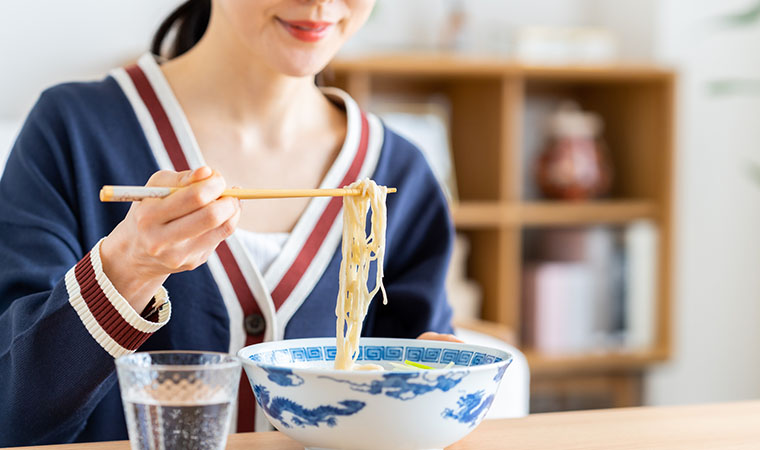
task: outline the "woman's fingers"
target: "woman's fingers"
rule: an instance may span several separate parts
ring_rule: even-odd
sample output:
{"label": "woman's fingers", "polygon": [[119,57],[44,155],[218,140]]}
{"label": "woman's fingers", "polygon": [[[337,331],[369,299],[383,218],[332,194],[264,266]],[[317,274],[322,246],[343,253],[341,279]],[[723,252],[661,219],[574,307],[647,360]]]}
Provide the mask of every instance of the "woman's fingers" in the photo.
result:
{"label": "woman's fingers", "polygon": [[220,197],[226,188],[226,183],[224,179],[220,174],[213,172],[210,176],[199,181],[194,182],[181,188],[167,197],[162,199],[162,207],[166,209],[171,215],[171,220],[187,215],[206,206]]}
{"label": "woman's fingers", "polygon": [[429,331],[421,334],[417,339],[425,340],[442,341],[463,343],[464,342],[455,336],[451,334],[443,334],[431,331]]}
{"label": "woman's fingers", "polygon": [[[193,240],[193,246],[200,251],[209,251],[203,258],[203,262],[207,259],[208,255],[215,250],[220,243],[234,233],[240,218],[241,208],[238,206],[233,216],[215,228],[210,230]],[[235,199],[234,200],[239,202],[239,200]]]}
{"label": "woman's fingers", "polygon": [[[177,172],[169,170],[161,170],[156,172],[150,177],[146,183],[146,186],[153,187],[174,187],[185,186],[191,183],[193,179],[206,172],[211,170],[206,167],[205,167],[194,170],[189,170]],[[208,177],[207,174],[206,176],[195,181]],[[196,174],[196,172],[202,172],[200,173]]]}
{"label": "woman's fingers", "polygon": [[240,212],[240,202],[237,198],[229,197],[225,197],[214,201],[203,207],[169,222],[161,228],[159,239],[166,241],[181,241],[198,237],[222,226]]}
{"label": "woman's fingers", "polygon": [[159,260],[165,260],[167,269],[175,270],[179,260],[192,260],[193,257],[185,247],[195,247],[194,243],[185,243],[227,223],[238,211],[240,207],[238,199],[232,198],[219,198],[226,186],[226,181],[218,174],[205,167],[193,171],[177,172],[160,172],[151,177],[151,183],[164,183],[184,186],[164,199],[144,199],[134,213],[135,222],[143,241],[146,254]]}
{"label": "woman's fingers", "polygon": [[206,166],[195,170],[182,172],[160,171],[152,175],[146,185],[151,186],[180,187],[178,191],[164,198],[145,200],[133,203],[125,219],[117,225],[101,245],[101,254],[104,270],[114,285],[137,310],[141,310],[155,291],[170,273],[193,269],[204,263],[220,242],[234,232],[240,215],[239,199],[232,198],[219,198],[226,186],[224,179]]}
{"label": "woman's fingers", "polygon": [[203,166],[194,170],[188,175],[186,179],[181,180],[185,183],[181,186],[186,186],[193,183],[203,180],[211,176],[215,172],[207,166]]}
{"label": "woman's fingers", "polygon": [[[240,209],[238,205],[233,215],[223,222],[199,235],[185,240],[182,244],[174,245],[167,249],[162,256],[168,270],[174,272],[192,270],[206,262],[210,254],[215,250],[219,243],[231,235],[235,230],[240,217]],[[231,200],[238,201],[237,199],[228,199],[220,200],[214,203]]]}
{"label": "woman's fingers", "polygon": [[169,170],[161,170],[153,174],[146,183],[146,186],[167,187],[179,187],[189,185],[207,178],[213,174],[213,170],[206,166],[201,167],[193,170],[188,170],[177,172]]}
{"label": "woman's fingers", "polygon": [[[155,173],[148,182],[147,186],[156,186],[181,187],[180,189],[167,197],[159,199],[146,199],[140,202],[140,216],[146,216],[151,223],[164,224],[200,209],[219,198],[226,187],[226,182],[219,174],[206,167],[202,167],[193,171],[176,172],[162,171]],[[144,217],[139,217],[137,220],[144,219]]]}
{"label": "woman's fingers", "polygon": [[[133,203],[130,212],[135,218],[142,232],[146,232],[152,225],[164,223],[174,218],[172,211],[168,210],[165,205],[164,199],[157,199],[149,198],[141,201]],[[154,173],[148,180],[145,186],[150,187],[179,187],[189,185],[193,179],[198,177],[198,173],[200,169],[177,172],[169,170],[161,170]]]}

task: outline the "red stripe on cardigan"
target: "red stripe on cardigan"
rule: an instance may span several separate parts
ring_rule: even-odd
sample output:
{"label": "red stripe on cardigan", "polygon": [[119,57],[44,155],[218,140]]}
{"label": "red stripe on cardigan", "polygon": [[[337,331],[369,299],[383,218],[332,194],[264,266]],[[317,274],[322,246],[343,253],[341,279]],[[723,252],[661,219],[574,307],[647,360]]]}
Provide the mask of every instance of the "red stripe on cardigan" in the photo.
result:
{"label": "red stripe on cardigan", "polygon": [[180,171],[189,170],[189,165],[186,160],[183,153],[177,137],[173,130],[171,123],[156,94],[145,74],[139,66],[133,65],[125,69],[127,73],[130,77],[151,116],[170,159],[176,171]]}
{"label": "red stripe on cardigan", "polygon": [[[255,431],[255,422],[256,404],[255,397],[253,393],[252,387],[248,381],[245,371],[243,370],[240,383],[238,397],[238,405],[237,432],[246,432]],[[246,335],[246,346],[257,344],[263,342],[263,334],[256,336]]]}
{"label": "red stripe on cardigan", "polygon": [[[260,309],[227,243],[223,241],[217,247],[216,251],[231,283],[243,311],[245,317],[252,314],[260,314]],[[254,431],[255,425],[255,398],[246,376],[243,372],[240,383],[238,398],[238,417],[237,432],[244,432]],[[258,336],[246,335],[246,346],[263,342],[263,334]]]}
{"label": "red stripe on cardigan", "polygon": [[217,248],[216,252],[231,283],[234,291],[243,310],[244,316],[256,313],[260,314],[260,309],[251,290],[248,286],[243,274],[238,265],[226,241],[222,241]]}
{"label": "red stripe on cardigan", "polygon": [[[171,161],[176,171],[188,170],[190,168],[171,123],[152,86],[140,67],[135,65],[126,69],[147,109],[148,109]],[[260,309],[227,243],[223,241],[216,250],[221,262],[245,315],[260,313]],[[254,431],[255,421],[255,401],[251,387],[246,388],[247,380],[245,372],[241,376],[241,383],[238,396],[238,432]],[[262,336],[247,336],[246,345],[264,341]]]}

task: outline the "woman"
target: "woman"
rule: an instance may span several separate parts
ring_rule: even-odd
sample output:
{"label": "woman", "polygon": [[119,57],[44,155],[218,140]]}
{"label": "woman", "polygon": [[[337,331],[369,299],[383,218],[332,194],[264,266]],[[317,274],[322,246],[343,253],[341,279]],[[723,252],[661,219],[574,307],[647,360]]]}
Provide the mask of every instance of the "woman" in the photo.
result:
{"label": "woman", "polygon": [[[124,439],[127,435],[112,358],[137,350],[188,349],[232,352],[261,340],[334,335],[334,312],[340,260],[340,199],[238,201],[219,197],[226,185],[267,188],[338,187],[368,176],[399,191],[389,197],[385,279],[389,303],[374,302],[365,321],[365,335],[413,337],[430,329],[423,337],[445,339],[452,328],[443,285],[452,234],[445,201],[419,151],[361,110],[343,91],[315,87],[314,77],[369,16],[374,0],[263,0],[254,2],[193,0],[182,5],[159,30],[153,50],[158,54],[171,27],[179,26],[167,62],[161,65],[150,55],[98,82],[64,84],[45,91],[18,136],[0,186],[0,445]],[[97,193],[104,184],[142,185],[183,187],[168,198],[146,200],[132,205],[99,203]],[[263,417],[253,418],[254,404],[250,388],[244,382],[239,400],[238,431],[251,430]]]}

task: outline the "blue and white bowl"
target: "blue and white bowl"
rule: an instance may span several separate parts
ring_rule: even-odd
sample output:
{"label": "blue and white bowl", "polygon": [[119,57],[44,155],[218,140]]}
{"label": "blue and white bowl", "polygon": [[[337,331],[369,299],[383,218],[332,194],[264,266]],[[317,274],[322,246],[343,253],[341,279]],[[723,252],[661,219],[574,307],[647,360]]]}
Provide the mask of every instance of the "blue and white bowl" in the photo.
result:
{"label": "blue and white bowl", "polygon": [[[386,371],[341,371],[333,369],[336,347],[334,338],[314,338],[269,342],[245,347],[238,352],[259,405],[274,426],[309,449],[402,450],[441,449],[461,439],[475,428],[487,413],[503,376],[512,359],[510,353],[487,347],[448,342],[405,339],[362,338],[358,363],[378,364],[390,369],[392,362],[414,361],[436,368],[432,370]],[[443,368],[453,361],[454,367]]]}

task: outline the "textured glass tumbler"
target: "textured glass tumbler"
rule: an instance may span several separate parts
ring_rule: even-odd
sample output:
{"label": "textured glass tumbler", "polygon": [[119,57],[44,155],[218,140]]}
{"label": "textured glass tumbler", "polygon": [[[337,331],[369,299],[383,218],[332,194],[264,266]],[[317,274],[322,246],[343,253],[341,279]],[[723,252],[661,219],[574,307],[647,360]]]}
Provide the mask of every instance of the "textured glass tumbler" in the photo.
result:
{"label": "textured glass tumbler", "polygon": [[226,444],[232,410],[240,382],[241,362],[235,357],[224,353],[167,351],[136,353],[118,358],[116,364],[123,405],[132,449],[163,449],[168,450],[223,449]]}

